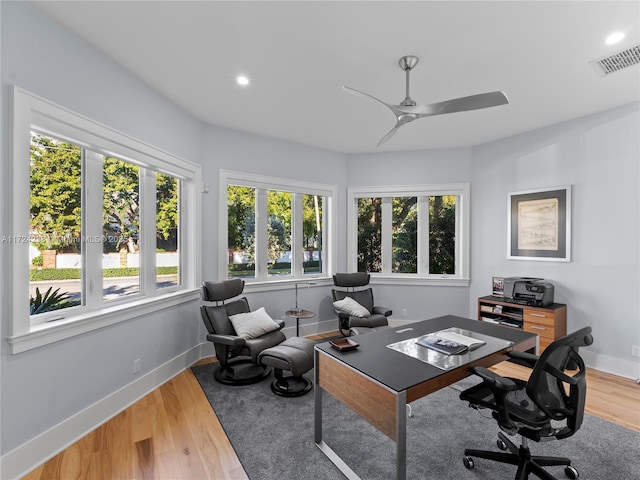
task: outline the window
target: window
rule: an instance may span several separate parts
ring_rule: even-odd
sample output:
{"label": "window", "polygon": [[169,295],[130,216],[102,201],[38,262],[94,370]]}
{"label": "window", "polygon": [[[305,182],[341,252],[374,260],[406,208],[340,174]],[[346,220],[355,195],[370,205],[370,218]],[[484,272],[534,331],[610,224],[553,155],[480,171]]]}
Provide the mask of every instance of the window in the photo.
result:
{"label": "window", "polygon": [[430,185],[399,187],[370,187],[349,189],[349,261],[352,270],[369,272],[374,275],[392,278],[441,280],[446,279],[459,279],[468,280],[469,262],[469,219],[468,206],[469,184],[448,185]]}
{"label": "window", "polygon": [[156,252],[156,285],[158,289],[172,288],[180,285],[180,246],[179,195],[180,180],[174,176],[157,172],[156,176]]}
{"label": "window", "polygon": [[311,183],[226,171],[222,170],[220,175],[221,234],[220,243],[227,246],[223,250],[225,257],[221,261],[221,278],[241,277],[248,281],[264,282],[308,278],[312,276],[327,276],[331,268],[330,253],[328,248],[332,224],[332,200],[335,196],[335,187]]}
{"label": "window", "polygon": [[13,317],[9,341],[15,353],[196,298],[199,281],[199,232],[196,221],[199,217],[199,167],[14,87],[13,93],[12,190],[6,191],[13,203],[11,233],[2,237],[15,281],[10,285]]}

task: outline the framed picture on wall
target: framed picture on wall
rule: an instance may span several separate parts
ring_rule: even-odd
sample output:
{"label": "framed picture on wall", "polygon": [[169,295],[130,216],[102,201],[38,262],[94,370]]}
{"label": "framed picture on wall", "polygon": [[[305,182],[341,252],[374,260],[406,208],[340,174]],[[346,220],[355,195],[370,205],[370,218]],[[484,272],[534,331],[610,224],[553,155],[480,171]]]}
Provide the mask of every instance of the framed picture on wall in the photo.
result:
{"label": "framed picture on wall", "polygon": [[571,256],[571,185],[548,189],[532,190],[508,194],[507,236],[507,258],[512,259],[570,262]]}
{"label": "framed picture on wall", "polygon": [[492,277],[492,295],[494,296],[503,297],[504,295],[504,278],[502,277]]}

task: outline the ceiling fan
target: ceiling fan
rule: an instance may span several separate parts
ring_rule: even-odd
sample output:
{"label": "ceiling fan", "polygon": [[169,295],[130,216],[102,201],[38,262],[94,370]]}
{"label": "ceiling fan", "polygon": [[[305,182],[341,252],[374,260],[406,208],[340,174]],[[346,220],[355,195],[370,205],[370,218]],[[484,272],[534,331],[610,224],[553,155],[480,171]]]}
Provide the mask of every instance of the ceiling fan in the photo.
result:
{"label": "ceiling fan", "polygon": [[409,95],[410,77],[410,71],[417,65],[419,58],[415,56],[402,56],[399,61],[400,68],[406,72],[406,98],[398,105],[389,104],[370,95],[346,86],[342,88],[353,94],[374,100],[381,103],[390,109],[396,117],[397,123],[388,133],[381,138],[376,146],[380,146],[391,138],[401,126],[420,118],[431,116],[479,109],[508,104],[508,100],[505,94],[500,91],[490,92],[452,99],[423,106],[417,104]]}

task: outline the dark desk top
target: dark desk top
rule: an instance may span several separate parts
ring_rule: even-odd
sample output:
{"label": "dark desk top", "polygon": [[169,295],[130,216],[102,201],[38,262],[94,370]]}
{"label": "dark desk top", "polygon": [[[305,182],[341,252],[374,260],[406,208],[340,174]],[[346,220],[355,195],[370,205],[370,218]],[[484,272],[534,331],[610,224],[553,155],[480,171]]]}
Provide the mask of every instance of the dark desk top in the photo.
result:
{"label": "dark desk top", "polygon": [[[533,333],[451,315],[449,315],[352,337],[360,345],[356,350],[341,352],[331,346],[328,342],[317,344],[315,348],[338,359],[342,362],[394,390],[399,392],[447,373],[443,370],[397,351],[387,348],[387,345],[451,327],[456,327],[513,342],[518,344],[536,337]],[[483,352],[483,346],[472,352],[474,361],[494,352]]]}

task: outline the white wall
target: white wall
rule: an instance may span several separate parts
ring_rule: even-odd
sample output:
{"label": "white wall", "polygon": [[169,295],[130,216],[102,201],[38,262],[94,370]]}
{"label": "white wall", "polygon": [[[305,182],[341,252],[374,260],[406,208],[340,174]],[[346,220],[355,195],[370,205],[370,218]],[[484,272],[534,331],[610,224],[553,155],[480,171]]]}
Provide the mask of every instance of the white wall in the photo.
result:
{"label": "white wall", "polygon": [[[202,204],[204,220],[202,226],[204,253],[203,280],[218,280],[219,256],[218,222],[219,174],[220,169],[289,179],[302,180],[337,186],[337,216],[336,223],[338,232],[345,232],[346,213],[342,207],[346,193],[346,171],[344,155],[269,138],[211,126],[206,129],[204,139],[206,150],[204,158],[203,180],[211,190],[203,196]],[[337,322],[331,321],[333,314],[330,302],[330,287],[321,285],[308,289],[301,287],[299,293],[300,305],[317,313],[313,321],[301,321],[302,333],[308,334],[335,329]],[[294,285],[290,284],[282,289],[252,293],[250,286],[244,290],[251,306],[263,306],[272,317],[285,319],[286,335],[295,334],[295,320],[284,316],[285,312],[295,305]],[[336,245],[338,265],[343,268],[346,263],[345,250],[346,237],[338,236]]]}
{"label": "white wall", "polygon": [[[205,130],[204,139],[206,150],[204,156],[203,182],[209,186],[210,192],[203,196],[202,206],[205,217],[203,224],[204,254],[209,257],[203,266],[203,279],[209,279],[218,277],[218,220],[219,176],[220,169],[290,179],[336,185],[338,190],[338,204],[344,201],[346,193],[346,171],[344,155],[283,141],[222,128],[210,126]],[[345,214],[339,208],[337,221],[338,231],[344,231]],[[344,264],[344,252],[339,248],[338,263]]]}
{"label": "white wall", "polygon": [[[350,155],[347,160],[347,178],[350,187],[454,183],[470,183],[471,148],[426,151],[382,153]],[[401,320],[420,320],[448,314],[468,316],[467,308],[469,288],[465,286],[419,286],[375,285],[374,292],[376,302],[393,309],[392,319]],[[402,318],[401,313],[403,309],[407,309],[407,316]],[[401,142],[401,133],[393,139]],[[470,190],[473,194],[473,184]]]}
{"label": "white wall", "polygon": [[[8,126],[7,85],[14,84],[203,166],[203,179],[212,190],[203,196],[203,279],[218,278],[217,200],[219,168],[335,184],[338,188],[338,271],[346,267],[346,186],[455,182],[472,182],[472,282],[470,287],[410,287],[374,285],[377,302],[395,309],[395,318],[404,307],[412,320],[449,313],[475,316],[475,298],[488,293],[490,276],[531,275],[548,278],[556,284],[556,300],[569,304],[569,329],[592,324],[596,340],[593,360],[618,373],[637,370],[638,362],[630,357],[630,343],[640,344],[638,313],[639,290],[638,105],[629,106],[472,149],[347,156],[201,124],[96,51],[49,20],[26,2],[0,2],[1,38],[2,124]],[[170,368],[188,365],[204,336],[196,302],[152,317],[144,317],[24,353],[10,356],[6,349],[7,309],[4,294],[0,301],[2,328],[0,343],[0,456],[12,459],[12,468],[45,459],[38,455],[62,446],[66,439],[92,428],[90,420],[73,423],[88,411],[103,412],[103,421],[109,416],[108,403],[135,384],[152,388]],[[574,260],[570,263],[506,261],[506,192],[561,184],[574,184]],[[315,322],[334,322],[329,299],[329,284],[298,292],[301,304],[318,312]],[[276,318],[294,303],[293,288],[248,295],[252,305],[263,305]],[[132,374],[132,361],[142,358],[141,377]],[[6,213],[3,209],[1,234],[7,233]],[[53,436],[63,430],[60,425],[67,425],[65,438]],[[6,145],[7,128],[3,128],[2,144]],[[3,463],[1,478],[13,478],[5,472]],[[9,161],[4,147],[3,162]]]}
{"label": "white wall", "polygon": [[[474,316],[477,297],[490,294],[491,276],[527,276],[542,277],[555,284],[555,301],[568,304],[568,332],[588,325],[593,328],[594,343],[586,355],[589,364],[604,370],[634,378],[640,378],[640,359],[631,357],[631,345],[640,345],[640,266],[639,262],[640,234],[640,116],[638,103],[626,106],[474,148],[471,165],[472,197],[472,281],[469,299],[469,313]],[[573,185],[573,257],[571,263],[506,260],[507,236],[506,230],[507,208],[507,193],[563,185]]]}
{"label": "white wall", "polygon": [[[42,452],[20,451],[15,456],[8,453],[50,431],[74,416],[80,415],[135,381],[174,359],[187,362],[183,356],[202,340],[201,322],[196,304],[184,305],[153,316],[142,317],[94,332],[20,354],[9,355],[6,341],[8,301],[4,287],[0,302],[2,325],[0,345],[0,394],[2,409],[0,413],[0,453],[3,459],[1,478],[12,478],[16,472],[10,469],[21,462],[10,461],[17,455],[27,463],[32,453],[35,457]],[[10,84],[16,84],[32,92],[195,163],[201,162],[203,125],[166,100],[89,46],[59,27],[26,2],[1,2],[2,91],[3,125],[9,125],[7,98]],[[5,197],[3,204],[1,234],[8,234],[8,203]],[[6,172],[10,161],[4,146],[1,171]],[[133,375],[133,359],[141,358],[141,373]],[[2,145],[7,145],[9,128],[2,128]],[[12,281],[6,271],[1,282]],[[69,435],[82,434],[83,425]],[[8,184],[3,176],[3,195]],[[110,412],[108,406],[101,413]]]}
{"label": "white wall", "polygon": [[[329,152],[221,128],[206,126],[181,110],[91,47],[64,30],[26,2],[1,2],[2,125],[8,125],[8,85],[16,84],[38,95],[202,166],[204,182],[210,184],[210,194],[203,194],[202,230],[203,234],[203,279],[217,279],[218,246],[217,219],[218,172],[220,168],[339,185],[338,200],[346,193],[345,156]],[[143,317],[20,354],[10,355],[6,344],[8,310],[5,289],[7,278],[3,278],[0,312],[2,323],[0,346],[0,442],[1,478],[14,478],[97,426],[129,402],[159,385],[173,373],[188,366],[201,355],[200,343],[208,344],[196,302],[168,310],[159,315]],[[278,317],[291,307],[294,295],[292,287],[282,291],[249,295],[252,306],[264,304],[273,316]],[[328,286],[309,290],[309,305],[326,304],[329,292]],[[3,210],[0,234],[8,234],[9,210]],[[4,147],[0,171],[6,172],[11,161]],[[141,358],[140,374],[133,374],[133,360]],[[323,308],[316,320],[329,317],[331,309]],[[344,230],[344,216],[341,212],[337,220],[339,230]],[[3,129],[2,145],[7,143],[7,129]],[[296,324],[289,319],[288,332]],[[3,193],[8,186],[3,176]],[[2,206],[11,203],[4,196]],[[345,258],[341,249],[338,258]]]}

